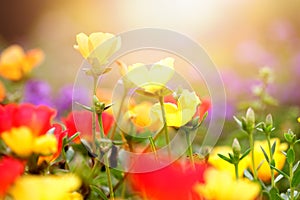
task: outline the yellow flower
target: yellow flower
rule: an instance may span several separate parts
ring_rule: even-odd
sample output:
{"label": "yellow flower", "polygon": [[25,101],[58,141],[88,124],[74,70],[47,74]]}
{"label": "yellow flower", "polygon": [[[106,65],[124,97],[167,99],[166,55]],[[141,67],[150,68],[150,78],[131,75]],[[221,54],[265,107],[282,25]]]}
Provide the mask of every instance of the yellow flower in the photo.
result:
{"label": "yellow flower", "polygon": [[[165,103],[164,106],[166,117],[167,126],[180,127],[184,125],[192,119],[192,118],[195,114],[197,110],[197,106],[200,104],[200,100],[197,95],[193,92],[189,92],[189,91],[184,89],[177,102],[178,106],[172,103]],[[159,103],[155,103],[157,104],[154,104],[151,110],[153,117],[158,116],[162,122],[162,120],[161,107]]]}
{"label": "yellow flower", "polygon": [[258,195],[260,191],[260,187],[259,184],[252,182],[247,179],[239,179],[237,182],[228,171],[219,171],[215,169],[211,169],[206,172],[204,176],[205,184],[197,184],[195,187],[196,192],[202,197],[208,200],[254,200]]}
{"label": "yellow flower", "polygon": [[[271,173],[269,165],[265,159],[264,155],[261,149],[261,147],[264,149],[268,156],[270,155],[268,146],[267,141],[256,141],[254,145],[255,166],[256,168],[260,166],[257,172],[258,172],[258,176],[262,181],[266,182],[270,181],[271,177]],[[281,169],[283,168],[286,158],[282,151],[285,151],[288,147],[289,146],[285,143],[281,144],[279,139],[278,138],[275,138],[271,139],[271,146],[276,140],[276,146],[275,151],[273,157],[275,161],[275,164],[276,168]],[[275,170],[274,173],[276,175],[278,174]],[[250,165],[250,169],[251,167],[253,165]]]}
{"label": "yellow flower", "polygon": [[128,112],[129,115],[134,124],[140,127],[146,127],[150,125],[152,121],[150,115],[150,111],[152,104],[149,102],[143,102],[139,104],[131,107]]}
{"label": "yellow flower", "polygon": [[[232,178],[235,178],[235,170],[234,165],[222,159],[217,155],[220,154],[221,154],[227,157],[228,157],[228,153],[232,153],[232,148],[227,146],[217,146],[219,147],[214,147],[212,151],[209,156],[208,162],[212,165],[217,169],[219,170],[223,170],[227,171],[231,174]],[[248,168],[250,160],[250,158],[251,157],[247,156],[244,158],[239,163],[239,177],[242,177],[243,175],[244,170]]]}
{"label": "yellow flower", "polygon": [[2,83],[1,81],[0,84],[0,102],[2,102],[5,98],[6,94],[6,90],[3,84]]}
{"label": "yellow flower", "polygon": [[297,121],[300,123],[300,117],[298,117]]}
{"label": "yellow flower", "polygon": [[25,53],[23,49],[18,45],[12,45],[3,51],[0,58],[0,75],[6,78],[14,81],[19,80],[24,76],[31,72],[32,69],[41,63],[44,57],[44,53],[40,50],[38,49],[34,49],[30,50]]}
{"label": "yellow flower", "polygon": [[121,42],[121,41],[120,37],[115,37],[115,35],[109,33],[95,32],[96,33],[91,33],[88,37],[86,34],[82,33],[77,34],[76,37],[77,45],[74,45],[74,48],[80,52],[82,56],[86,59],[93,65],[96,64],[94,65],[100,66],[106,64],[110,56],[114,53],[120,48]]}
{"label": "yellow flower", "polygon": [[81,185],[81,180],[77,176],[70,174],[66,174],[68,175],[54,176],[56,175],[42,176],[26,175],[18,179],[9,191],[8,193],[12,196],[14,200],[81,200],[84,198],[80,194],[76,192]]}
{"label": "yellow flower", "polygon": [[160,92],[164,89],[166,89],[165,84],[170,80],[174,73],[174,59],[170,57],[168,57],[158,62],[153,64],[149,70],[146,65],[142,63],[137,63],[130,66],[129,65],[127,69],[124,69],[124,65],[122,71],[124,78],[130,81],[137,86],[141,88],[144,92],[152,94],[158,94],[158,92]]}
{"label": "yellow flower", "polygon": [[5,143],[13,152],[22,157],[26,157],[32,154],[33,153],[35,153],[43,155],[47,155],[55,153],[57,150],[57,141],[54,135],[49,135],[35,136],[29,128],[25,127],[20,127],[16,128],[13,128],[9,131],[4,132],[0,135]]}

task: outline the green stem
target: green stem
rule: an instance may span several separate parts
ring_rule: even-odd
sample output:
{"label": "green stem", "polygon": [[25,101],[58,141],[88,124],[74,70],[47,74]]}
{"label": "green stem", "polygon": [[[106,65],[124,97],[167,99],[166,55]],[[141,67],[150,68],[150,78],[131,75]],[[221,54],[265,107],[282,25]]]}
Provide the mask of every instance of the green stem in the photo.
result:
{"label": "green stem", "polygon": [[168,155],[170,159],[171,156],[170,140],[170,138],[169,137],[167,124],[166,119],[166,115],[164,105],[164,98],[163,96],[159,96],[159,100],[161,108],[162,113],[163,125],[164,130],[165,134],[165,138],[168,151]]}
{"label": "green stem", "polygon": [[106,172],[108,183],[110,194],[110,199],[114,200],[114,189],[112,184],[111,175],[109,164],[109,161],[107,155],[104,155],[105,162],[105,166]]}
{"label": "green stem", "polygon": [[[127,90],[125,90],[121,100],[120,105],[116,118],[116,120],[113,126],[110,138],[112,141],[114,137],[116,131],[117,125],[120,119],[121,113],[122,108],[127,94]],[[124,134],[122,137],[122,139],[126,137],[124,137],[123,138]],[[122,131],[121,134],[123,134],[123,133]]]}
{"label": "green stem", "polygon": [[192,168],[195,169],[195,164],[193,154],[192,146],[190,138],[190,133],[186,132],[186,139],[188,147],[188,154],[190,158],[192,164]]}
{"label": "green stem", "polygon": [[[270,162],[274,161],[273,160],[273,156],[271,144],[270,139],[271,141],[270,136],[270,134],[269,133],[265,133],[267,134],[267,140],[270,156],[269,154],[270,158]],[[275,188],[274,175],[274,171],[271,167],[271,163],[268,165],[270,165],[271,175],[271,184],[273,188]]]}
{"label": "green stem", "polygon": [[237,181],[239,179],[238,166],[239,163],[235,163],[234,165],[235,169],[235,173],[236,179]]}
{"label": "green stem", "polygon": [[98,113],[98,123],[100,128],[98,129],[100,129],[99,132],[100,130],[100,135],[102,139],[105,138],[103,126],[102,117],[102,112],[100,113]]}
{"label": "green stem", "polygon": [[[294,177],[293,167],[293,163],[289,163],[289,174],[290,172],[289,177],[290,181],[289,179],[290,185],[290,196],[291,200],[292,200],[296,199],[294,197],[295,189],[292,185],[293,175]],[[290,147],[290,149],[293,149],[293,144],[291,144]]]}
{"label": "green stem", "polygon": [[156,149],[154,141],[151,135],[150,137],[149,135],[148,140],[149,138],[151,148],[154,153],[155,159],[158,160],[157,152]]}
{"label": "green stem", "polygon": [[254,180],[257,180],[257,170],[255,164],[254,148],[254,143],[253,132],[249,133],[249,140],[251,152],[252,153],[251,157],[252,165]]}
{"label": "green stem", "polygon": [[96,93],[97,83],[98,77],[94,76],[93,79],[93,88],[92,105],[92,139],[93,137],[92,148],[95,153],[97,150],[96,139],[97,141],[96,134],[96,112],[94,102],[94,98],[93,98]]}

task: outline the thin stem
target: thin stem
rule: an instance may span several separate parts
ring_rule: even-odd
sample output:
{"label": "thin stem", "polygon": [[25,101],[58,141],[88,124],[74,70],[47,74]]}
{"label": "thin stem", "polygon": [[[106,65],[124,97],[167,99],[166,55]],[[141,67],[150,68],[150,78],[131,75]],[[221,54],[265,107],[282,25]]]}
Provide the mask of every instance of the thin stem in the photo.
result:
{"label": "thin stem", "polygon": [[254,178],[254,180],[257,180],[257,170],[255,164],[254,148],[254,144],[253,133],[254,132],[249,133],[249,139],[250,147],[252,154],[251,158],[252,162],[252,166]]}
{"label": "thin stem", "polygon": [[[267,134],[267,140],[269,151],[270,155],[269,153],[270,158],[270,162],[274,161],[273,160],[273,154],[270,139],[271,141],[270,136],[270,134],[269,133],[265,133]],[[274,171],[271,167],[271,164],[268,165],[270,165],[271,175],[271,184],[273,188],[275,188],[274,175]]]}
{"label": "thin stem", "polygon": [[105,138],[103,126],[102,117],[102,112],[100,113],[98,113],[98,123],[100,128],[99,132],[100,130],[100,135],[102,139]]}
{"label": "thin stem", "polygon": [[[294,197],[295,189],[292,185],[293,175],[294,177],[293,167],[293,163],[289,163],[289,174],[290,172],[289,177],[290,181],[289,179],[290,185],[290,196],[291,200],[292,200],[296,199]],[[290,149],[293,149],[293,144],[291,144],[290,147]]]}
{"label": "thin stem", "polygon": [[166,115],[164,105],[164,98],[163,96],[159,96],[159,100],[161,108],[162,115],[163,121],[163,126],[165,134],[166,145],[167,145],[169,159],[171,156],[170,141],[169,135],[168,133],[168,129],[166,119]]}
{"label": "thin stem", "polygon": [[105,166],[107,178],[109,188],[110,194],[110,199],[114,200],[114,189],[112,183],[110,170],[109,165],[109,161],[107,155],[104,155],[105,162]]}
{"label": "thin stem", "polygon": [[239,175],[238,170],[239,172],[238,168],[238,164],[240,163],[235,163],[234,165],[235,169],[235,173],[236,179],[237,181],[239,179]]}
{"label": "thin stem", "polygon": [[[120,180],[119,181],[114,187],[114,191],[116,191],[121,184],[122,184],[129,174],[130,173],[125,173],[122,179]],[[163,132],[162,130],[159,130],[155,135],[153,139],[153,141],[156,141]],[[151,149],[151,145],[150,142],[142,152],[143,153],[147,152],[149,149],[150,147]]]}
{"label": "thin stem", "polygon": [[192,168],[195,169],[195,164],[193,154],[192,146],[190,138],[190,133],[186,132],[186,139],[188,147],[188,154],[190,158],[192,164]]}
{"label": "thin stem", "polygon": [[[114,137],[116,131],[117,125],[120,119],[121,113],[122,108],[127,94],[127,90],[125,89],[124,93],[121,100],[119,109],[118,110],[117,117],[116,115],[116,120],[113,126],[110,138],[112,141]],[[123,134],[123,132],[120,133]]]}
{"label": "thin stem", "polygon": [[92,139],[93,137],[92,148],[95,153],[97,150],[96,139],[97,141],[96,134],[96,112],[94,103],[94,99],[93,96],[96,95],[97,82],[98,78],[99,77],[94,76],[93,79],[93,90],[92,103],[92,107],[91,105],[92,109]]}
{"label": "thin stem", "polygon": [[150,143],[150,145],[155,157],[155,160],[159,160],[158,159],[157,153],[154,141],[152,137],[153,136],[149,136],[148,138]]}

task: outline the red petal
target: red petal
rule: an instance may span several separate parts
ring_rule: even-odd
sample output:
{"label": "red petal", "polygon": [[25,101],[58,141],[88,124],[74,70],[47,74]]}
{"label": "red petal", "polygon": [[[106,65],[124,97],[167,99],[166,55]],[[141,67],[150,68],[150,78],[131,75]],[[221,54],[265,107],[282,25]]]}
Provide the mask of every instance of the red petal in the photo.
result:
{"label": "red petal", "polygon": [[23,173],[24,169],[24,164],[20,161],[13,158],[7,157],[5,157],[0,160],[0,197],[5,195],[6,192],[9,188],[19,176]]}

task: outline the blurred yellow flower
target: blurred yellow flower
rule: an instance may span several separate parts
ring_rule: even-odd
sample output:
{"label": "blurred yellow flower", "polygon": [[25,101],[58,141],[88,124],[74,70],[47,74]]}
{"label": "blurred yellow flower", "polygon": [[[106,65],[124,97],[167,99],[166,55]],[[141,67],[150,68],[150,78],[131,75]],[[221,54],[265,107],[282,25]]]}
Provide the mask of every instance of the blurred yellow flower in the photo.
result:
{"label": "blurred yellow flower", "polygon": [[150,125],[152,121],[150,116],[150,112],[152,105],[150,102],[143,102],[137,105],[131,106],[131,107],[128,112],[129,115],[131,120],[132,120],[134,124],[140,127],[146,127]]}
{"label": "blurred yellow flower", "polygon": [[89,35],[89,36],[83,33],[80,33],[76,35],[76,37],[77,45],[74,45],[74,48],[80,52],[83,57],[89,61],[92,65],[94,64],[98,66],[100,66],[106,64],[110,56],[114,53],[119,49],[121,44],[121,40],[120,37],[115,37],[115,35],[108,33],[98,32],[94,32]]}
{"label": "blurred yellow flower", "polygon": [[55,153],[57,150],[57,141],[54,135],[49,135],[35,136],[29,128],[25,127],[20,127],[16,128],[13,128],[9,131],[8,131],[1,133],[1,136],[6,145],[10,148],[13,152],[22,157],[26,157],[32,154],[33,153],[35,153],[43,155],[49,155]]}
{"label": "blurred yellow flower", "polygon": [[[232,148],[228,146],[217,146],[216,148],[215,146],[209,156],[208,163],[209,163],[219,170],[223,170],[227,171],[231,174],[232,178],[235,178],[235,170],[234,165],[222,159],[217,155],[220,154],[221,154],[227,157],[228,157],[228,153],[232,153]],[[250,160],[250,158],[251,157],[247,156],[244,158],[239,163],[239,177],[242,177],[243,175],[244,170],[248,168]]]}
{"label": "blurred yellow flower", "polygon": [[252,182],[247,179],[243,179],[235,180],[229,172],[225,171],[219,171],[215,169],[211,169],[206,172],[204,176],[205,182],[204,184],[197,184],[195,187],[196,192],[202,197],[203,197],[207,200],[253,200],[259,195],[260,189],[259,184]]}
{"label": "blurred yellow flower", "polygon": [[129,65],[127,69],[122,66],[123,67],[121,71],[122,75],[128,80],[145,91],[147,93],[153,94],[157,94],[159,92],[163,89],[166,89],[165,84],[170,80],[174,73],[174,59],[170,57],[168,57],[158,62],[153,64],[149,70],[146,65],[142,63],[137,63],[130,66]]}
{"label": "blurred yellow flower", "polygon": [[[264,149],[268,156],[270,155],[270,154],[268,146],[267,141],[256,141],[254,145],[255,166],[257,169],[259,165],[260,166],[257,172],[258,172],[258,176],[262,181],[266,182],[270,181],[271,177],[271,171],[269,165],[265,159],[264,155],[261,149],[261,147]],[[271,139],[271,146],[276,140],[276,146],[273,158],[275,160],[275,164],[276,168],[281,169],[282,169],[285,163],[286,158],[282,151],[285,151],[288,147],[289,146],[285,143],[280,143],[280,142],[279,138],[275,138]],[[276,175],[278,174],[275,170],[274,173]],[[249,167],[251,168],[251,164]]]}
{"label": "blurred yellow flower", "polygon": [[80,194],[75,191],[80,188],[81,184],[81,180],[76,176],[71,174],[56,176],[54,175],[42,176],[26,175],[18,179],[9,191],[8,193],[12,196],[14,200],[81,200],[84,198]]}
{"label": "blurred yellow flower", "polygon": [[26,75],[31,72],[32,69],[41,63],[44,58],[44,54],[41,50],[37,49],[33,49],[28,51],[25,53],[23,49],[18,45],[12,45],[6,49],[1,53],[0,60],[0,75],[7,79],[15,81],[19,80]]}
{"label": "blurred yellow flower", "polygon": [[6,95],[6,90],[3,84],[2,83],[1,81],[0,84],[0,101],[1,103],[4,99]]}
{"label": "blurred yellow flower", "polygon": [[[192,118],[195,114],[197,110],[197,106],[200,104],[200,100],[198,96],[193,92],[189,92],[188,90],[184,89],[181,94],[177,102],[178,105],[171,103],[165,103],[164,106],[166,117],[167,126],[180,127],[184,125],[192,119]],[[157,104],[154,104],[151,110],[151,115],[152,113],[153,117],[157,117],[162,121],[161,107],[159,103],[155,103]]]}
{"label": "blurred yellow flower", "polygon": [[297,121],[300,123],[300,117],[298,117]]}

